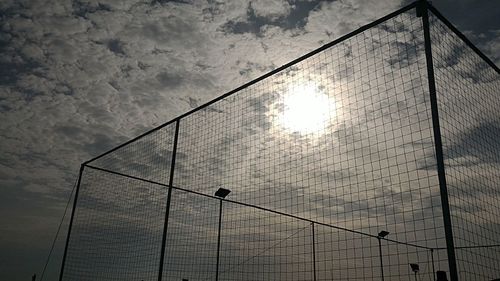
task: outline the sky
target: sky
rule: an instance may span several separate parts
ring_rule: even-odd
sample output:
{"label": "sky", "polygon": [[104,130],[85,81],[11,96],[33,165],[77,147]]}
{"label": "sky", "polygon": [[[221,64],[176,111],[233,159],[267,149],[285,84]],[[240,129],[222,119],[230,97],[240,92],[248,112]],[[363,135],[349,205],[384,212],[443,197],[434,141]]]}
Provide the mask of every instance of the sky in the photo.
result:
{"label": "sky", "polygon": [[[4,1],[0,3],[1,28],[0,35],[0,150],[0,212],[0,280],[26,280],[34,273],[40,274],[81,163],[151,128],[159,125],[287,62],[409,3],[395,0],[371,1],[154,1]],[[436,7],[498,65],[500,61],[500,2],[484,1],[433,1]],[[59,239],[54,257],[60,256],[63,239]],[[57,272],[59,265],[55,262],[50,264],[50,273]],[[61,234],[64,239],[67,230],[64,225]]]}

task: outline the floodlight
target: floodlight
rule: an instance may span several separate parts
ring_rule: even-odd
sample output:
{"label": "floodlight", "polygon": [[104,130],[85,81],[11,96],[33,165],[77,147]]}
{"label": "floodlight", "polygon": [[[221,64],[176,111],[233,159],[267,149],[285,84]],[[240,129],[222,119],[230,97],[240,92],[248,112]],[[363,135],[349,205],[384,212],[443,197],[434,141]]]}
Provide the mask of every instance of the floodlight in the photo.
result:
{"label": "floodlight", "polygon": [[411,263],[409,264],[413,272],[419,272],[419,265],[417,264]]}
{"label": "floodlight", "polygon": [[382,255],[382,251],[381,238],[383,238],[389,234],[389,232],[384,230],[383,230],[379,232],[377,237],[378,241],[379,251],[380,264],[381,276],[382,281],[384,281],[384,270]]}
{"label": "floodlight", "polygon": [[221,188],[219,188],[215,193],[214,195],[217,197],[224,198],[231,192],[229,189]]}
{"label": "floodlight", "polygon": [[383,230],[379,232],[378,235],[379,238],[383,238],[389,234],[389,232],[384,230]]}

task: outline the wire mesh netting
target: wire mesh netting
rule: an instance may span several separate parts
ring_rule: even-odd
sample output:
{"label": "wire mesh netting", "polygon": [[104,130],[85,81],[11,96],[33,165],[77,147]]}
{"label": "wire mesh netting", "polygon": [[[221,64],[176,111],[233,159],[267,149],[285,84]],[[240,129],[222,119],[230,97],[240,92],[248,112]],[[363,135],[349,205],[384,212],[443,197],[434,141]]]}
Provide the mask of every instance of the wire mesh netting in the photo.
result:
{"label": "wire mesh netting", "polygon": [[[491,280],[499,277],[500,253],[500,126],[500,75],[469,47],[451,30],[435,16],[431,14],[431,30],[435,71],[441,126],[446,164],[446,175],[455,244],[457,248],[465,247],[456,251],[459,272],[462,280]],[[483,247],[493,245],[497,247]]]}
{"label": "wire mesh netting", "polygon": [[83,174],[78,199],[78,207],[75,212],[71,237],[68,247],[67,259],[65,263],[65,280],[154,280],[158,273],[158,262],[160,255],[165,206],[167,192],[163,187],[132,179],[91,169],[86,169]]}
{"label": "wire mesh netting", "polygon": [[218,236],[219,203],[218,200],[208,200],[205,197],[174,191],[172,197],[172,201],[167,232],[167,241],[168,249],[165,253],[165,265],[163,273],[165,280],[180,280],[184,279],[193,280],[214,280],[216,271],[217,240]]}
{"label": "wire mesh netting", "polygon": [[[324,51],[238,93],[181,119],[178,149],[179,156],[174,179],[175,186],[211,195],[221,186],[231,188],[231,200],[264,207],[318,221],[374,234],[381,229],[387,229],[396,240],[435,245],[443,234],[436,230],[442,226],[440,221],[431,219],[433,225],[425,225],[425,218],[440,217],[439,192],[433,158],[432,133],[426,86],[421,21],[412,10]],[[305,98],[313,100],[310,109]]]}
{"label": "wire mesh netting", "polygon": [[114,152],[95,160],[91,164],[97,167],[115,172],[156,182],[165,184],[169,183],[171,169],[170,169],[172,157],[175,129],[175,124],[170,124],[159,129],[154,132],[141,137],[125,146],[119,148]]}
{"label": "wire mesh netting", "polygon": [[[436,280],[435,271],[450,271],[446,235],[441,193],[446,186],[439,182],[429,84],[423,22],[413,4],[339,41],[333,43],[242,88],[125,144],[84,165],[61,280],[415,280]],[[430,14],[430,27],[449,196],[457,258],[461,280],[487,280],[499,277],[499,247],[469,248],[474,246],[499,244],[498,202],[499,158],[499,116],[495,109],[498,105],[499,72],[487,64],[438,18]],[[227,198],[219,198],[213,194],[221,187],[231,190]]]}

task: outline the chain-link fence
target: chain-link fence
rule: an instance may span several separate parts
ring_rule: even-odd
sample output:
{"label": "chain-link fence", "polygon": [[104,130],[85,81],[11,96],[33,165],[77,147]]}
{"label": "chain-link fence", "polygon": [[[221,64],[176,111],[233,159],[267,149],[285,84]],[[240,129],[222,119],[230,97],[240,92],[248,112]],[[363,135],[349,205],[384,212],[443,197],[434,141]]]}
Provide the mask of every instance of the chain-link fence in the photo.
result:
{"label": "chain-link fence", "polygon": [[450,280],[490,280],[500,277],[500,172],[500,112],[500,71],[433,8],[421,0],[357,30],[114,149],[83,164],[61,274],[61,280],[443,280],[435,273],[442,270]]}

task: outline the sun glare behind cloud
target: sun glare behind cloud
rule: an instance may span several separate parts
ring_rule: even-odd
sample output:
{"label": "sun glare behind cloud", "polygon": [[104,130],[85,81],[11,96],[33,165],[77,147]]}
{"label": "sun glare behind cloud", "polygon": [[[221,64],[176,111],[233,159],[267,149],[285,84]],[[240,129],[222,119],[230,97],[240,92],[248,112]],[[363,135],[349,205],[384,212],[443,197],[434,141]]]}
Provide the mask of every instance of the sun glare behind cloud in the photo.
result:
{"label": "sun glare behind cloud", "polygon": [[327,126],[331,116],[335,114],[335,102],[319,89],[318,86],[311,82],[306,83],[290,85],[282,100],[283,104],[283,111],[279,116],[279,123],[283,128],[292,133],[297,132],[301,134],[310,134],[319,132]]}

